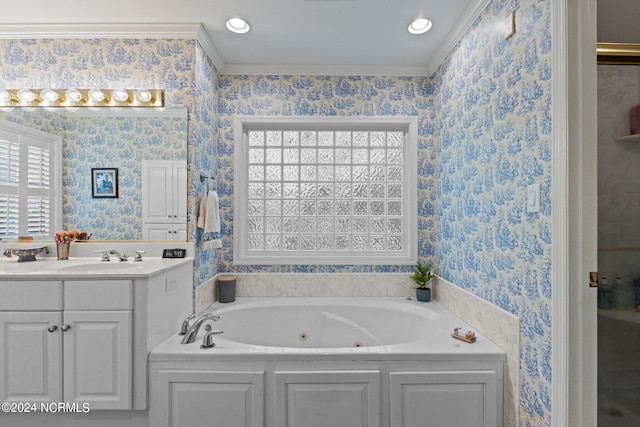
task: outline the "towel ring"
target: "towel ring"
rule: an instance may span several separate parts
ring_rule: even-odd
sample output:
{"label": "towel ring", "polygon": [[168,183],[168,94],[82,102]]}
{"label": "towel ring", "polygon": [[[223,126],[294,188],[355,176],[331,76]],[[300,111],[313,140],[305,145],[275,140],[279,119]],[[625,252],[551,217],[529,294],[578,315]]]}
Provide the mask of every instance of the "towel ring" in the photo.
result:
{"label": "towel ring", "polygon": [[[201,172],[199,176],[200,178],[200,183],[205,182],[205,180],[213,180],[214,182],[214,188],[215,186],[215,177],[210,176],[206,176],[205,174]],[[211,181],[207,181],[207,189],[209,192],[209,182]]]}

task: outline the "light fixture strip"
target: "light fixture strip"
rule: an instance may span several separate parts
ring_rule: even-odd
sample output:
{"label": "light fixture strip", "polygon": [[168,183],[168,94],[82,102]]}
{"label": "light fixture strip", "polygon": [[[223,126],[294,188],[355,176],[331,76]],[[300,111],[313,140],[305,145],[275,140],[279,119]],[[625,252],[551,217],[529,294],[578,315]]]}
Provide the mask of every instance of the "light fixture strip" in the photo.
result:
{"label": "light fixture strip", "polygon": [[165,101],[164,90],[158,89],[129,89],[125,90],[119,89],[50,89],[0,89],[0,107],[12,107],[17,106],[32,107],[37,106],[48,107],[165,107]]}

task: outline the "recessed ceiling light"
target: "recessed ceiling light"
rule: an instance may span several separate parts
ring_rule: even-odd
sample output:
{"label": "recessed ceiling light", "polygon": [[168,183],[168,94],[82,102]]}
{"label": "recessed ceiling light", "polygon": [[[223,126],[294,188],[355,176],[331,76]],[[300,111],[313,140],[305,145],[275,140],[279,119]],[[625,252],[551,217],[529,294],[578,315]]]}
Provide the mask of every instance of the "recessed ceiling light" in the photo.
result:
{"label": "recessed ceiling light", "polygon": [[235,33],[242,34],[246,33],[250,31],[250,26],[247,21],[240,18],[232,18],[226,21],[226,25],[227,29]]}
{"label": "recessed ceiling light", "polygon": [[408,30],[411,34],[422,34],[430,30],[432,26],[432,22],[425,18],[420,18],[415,20],[409,25]]}

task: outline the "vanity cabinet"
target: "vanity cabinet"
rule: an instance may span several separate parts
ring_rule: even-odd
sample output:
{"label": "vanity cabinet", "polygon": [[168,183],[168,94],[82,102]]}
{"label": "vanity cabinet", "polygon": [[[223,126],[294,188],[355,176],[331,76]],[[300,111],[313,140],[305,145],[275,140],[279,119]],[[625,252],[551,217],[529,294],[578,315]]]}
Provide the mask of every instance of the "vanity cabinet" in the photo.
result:
{"label": "vanity cabinet", "polygon": [[35,402],[59,402],[63,400],[62,393],[62,341],[60,333],[49,332],[48,329],[55,326],[57,330],[62,322],[61,312],[0,312],[0,365],[2,380],[0,384],[0,401]]}
{"label": "vanity cabinet", "polygon": [[[129,279],[103,281],[0,281],[0,294],[8,296],[0,308],[0,348],[4,349],[0,354],[0,366],[2,370],[4,381],[0,382],[0,399],[4,401],[87,402],[92,409],[131,409],[132,335],[132,283]],[[38,290],[44,291],[46,298],[30,299]]]}
{"label": "vanity cabinet", "polygon": [[144,160],[142,164],[142,190],[143,238],[147,240],[161,239],[166,240],[186,240],[187,208],[187,167],[185,161],[154,161]]}
{"label": "vanity cabinet", "polygon": [[[148,380],[147,361],[150,350],[176,332],[185,318],[193,312],[193,263],[192,259],[178,260],[145,260],[141,263],[130,263],[134,273],[130,275],[120,268],[116,272],[64,273],[54,269],[40,273],[13,274],[9,277],[0,279],[0,401],[29,402],[69,402],[88,403],[92,413],[83,414],[83,426],[119,425],[116,420],[127,419],[126,410],[143,411],[148,408]],[[52,265],[61,266],[66,262],[39,261],[35,263],[21,263],[15,267],[45,268]],[[30,418],[30,426],[50,426],[50,417]],[[12,414],[0,414],[0,425],[11,425]],[[58,414],[58,418],[66,420],[67,414]],[[99,410],[118,410],[110,413]],[[137,415],[135,420],[146,419]],[[47,280],[54,276],[60,280]],[[35,274],[40,280],[33,280]]]}

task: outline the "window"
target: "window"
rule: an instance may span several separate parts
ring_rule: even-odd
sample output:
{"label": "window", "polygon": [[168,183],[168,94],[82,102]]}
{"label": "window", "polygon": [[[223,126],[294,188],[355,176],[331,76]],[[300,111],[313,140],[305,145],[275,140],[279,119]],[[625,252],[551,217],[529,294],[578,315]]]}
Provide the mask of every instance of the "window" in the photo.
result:
{"label": "window", "polygon": [[235,120],[235,171],[234,264],[413,264],[417,258],[416,187],[416,120],[409,118],[348,118],[296,119],[240,117]]}
{"label": "window", "polygon": [[51,238],[55,229],[60,227],[60,203],[54,199],[54,194],[59,194],[56,187],[60,187],[61,172],[58,163],[59,137],[6,121],[0,121],[0,239],[15,238],[20,235],[28,234],[36,238]]}

